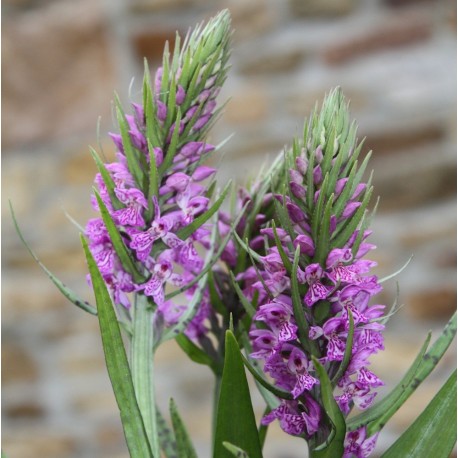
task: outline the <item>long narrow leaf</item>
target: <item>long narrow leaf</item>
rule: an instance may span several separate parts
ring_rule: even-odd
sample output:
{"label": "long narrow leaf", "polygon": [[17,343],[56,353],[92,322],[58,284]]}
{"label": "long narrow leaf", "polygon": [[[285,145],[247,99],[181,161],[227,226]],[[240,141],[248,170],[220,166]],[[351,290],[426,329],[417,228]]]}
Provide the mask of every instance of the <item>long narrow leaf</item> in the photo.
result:
{"label": "long narrow leaf", "polygon": [[164,453],[166,458],[180,458],[177,451],[176,442],[174,434],[172,430],[168,425],[158,406],[156,404],[156,411],[158,434],[159,438],[160,446]]}
{"label": "long narrow leaf", "polygon": [[194,448],[185,426],[179,414],[175,403],[173,399],[170,399],[170,403],[169,405],[171,418],[176,439],[177,450],[180,457],[193,458],[198,458]]}
{"label": "long narrow leaf", "polygon": [[398,400],[390,405],[381,417],[368,425],[368,432],[369,436],[382,429],[387,422],[432,371],[443,355],[453,339],[456,333],[456,312],[454,315],[454,324],[452,319],[444,330],[442,334],[424,356],[414,376]]}
{"label": "long narrow leaf", "polygon": [[457,388],[456,369],[440,390],[417,419],[404,433],[382,456],[382,458],[396,458],[401,457],[418,458],[422,458],[426,456],[433,456],[436,458],[448,458],[456,442],[457,432],[457,413],[456,409],[457,399]]}
{"label": "long narrow leaf", "polygon": [[225,360],[218,404],[213,458],[232,458],[232,453],[226,449],[223,443],[228,442],[247,452],[251,458],[263,458],[255,419],[251,402],[250,394],[239,347],[232,331],[226,331],[225,346]]}
{"label": "long narrow leaf", "polygon": [[153,458],[149,445],[141,413],[137,403],[129,366],[123,342],[113,305],[106,286],[94,260],[85,239],[81,235],[81,241],[85,252],[95,294],[103,348],[108,372],[119,409],[128,449],[132,458]]}
{"label": "long narrow leaf", "polygon": [[428,351],[426,351],[430,340],[430,334],[428,337],[414,362],[400,383],[381,401],[366,411],[356,416],[348,422],[348,426],[349,430],[353,430],[365,424],[369,424],[368,433],[374,433],[381,429],[384,425],[416,389],[425,378],[430,374],[452,342],[456,334],[456,312],[449,321],[441,334]]}
{"label": "long narrow leaf", "polygon": [[414,361],[402,379],[388,395],[380,401],[368,409],[352,418],[347,423],[347,428],[351,431],[359,428],[380,417],[399,400],[402,395],[413,379],[420,366],[422,360],[425,354],[431,338],[431,333],[429,333],[418,354]]}
{"label": "long narrow leaf", "polygon": [[76,306],[93,315],[97,315],[97,309],[88,302],[82,299],[73,291],[69,288],[52,273],[40,260],[24,238],[17,221],[15,215],[11,202],[9,202],[10,210],[15,228],[21,241],[32,257],[46,274],[58,289],[64,296],[66,298]]}

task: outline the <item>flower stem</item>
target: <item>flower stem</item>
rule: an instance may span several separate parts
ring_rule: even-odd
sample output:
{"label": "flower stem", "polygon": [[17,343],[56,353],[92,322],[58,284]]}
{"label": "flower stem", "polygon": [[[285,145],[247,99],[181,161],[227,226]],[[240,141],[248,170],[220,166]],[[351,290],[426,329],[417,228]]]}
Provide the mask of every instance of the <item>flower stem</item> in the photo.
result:
{"label": "flower stem", "polygon": [[131,367],[133,383],[138,405],[143,418],[146,432],[154,458],[160,456],[159,442],[157,432],[157,427],[155,407],[153,372],[154,368],[153,341],[153,311],[145,296],[136,295],[136,299],[133,314],[133,333],[131,345]]}

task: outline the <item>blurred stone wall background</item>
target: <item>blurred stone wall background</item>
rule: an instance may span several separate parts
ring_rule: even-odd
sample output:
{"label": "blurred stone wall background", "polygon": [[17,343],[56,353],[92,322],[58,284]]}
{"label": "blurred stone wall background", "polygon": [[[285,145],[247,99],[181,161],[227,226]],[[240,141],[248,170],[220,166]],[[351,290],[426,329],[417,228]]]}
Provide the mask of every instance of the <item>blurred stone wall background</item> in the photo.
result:
{"label": "blurred stone wall background", "polygon": [[[399,277],[401,310],[391,321],[386,336],[386,350],[371,366],[391,387],[409,366],[429,329],[435,337],[456,307],[456,3],[450,0],[105,0],[3,0],[3,50],[2,327],[2,447],[10,458],[127,457],[119,417],[104,366],[97,321],[65,301],[23,248],[12,226],[6,199],[11,199],[26,237],[47,266],[81,294],[91,298],[85,282],[86,269],[77,231],[65,216],[64,209],[82,224],[92,215],[89,199],[95,169],[87,145],[98,147],[96,124],[100,115],[100,145],[108,155],[113,151],[106,134],[112,128],[111,103],[115,89],[126,104],[132,76],[131,98],[139,99],[143,56],[154,69],[166,41],[224,7],[231,9],[235,30],[232,69],[221,99],[232,98],[212,137],[216,143],[235,132],[221,159],[221,183],[231,177],[241,182],[301,131],[304,118],[329,89],[339,84],[351,102],[352,113],[360,125],[360,138],[367,137],[366,147],[373,150],[374,185],[381,202],[373,225],[379,274],[384,276],[401,267],[413,253],[413,261]],[[165,407],[173,395],[192,431],[200,457],[209,456],[210,375],[206,368],[190,364],[173,343],[161,348],[157,357],[159,403]],[[421,411],[450,372],[457,358],[453,348],[438,369],[393,419],[381,437],[378,450],[383,450]],[[292,458],[304,456],[302,444],[273,426],[268,436],[265,458]],[[396,293],[396,282],[390,281],[380,300],[391,305]],[[258,412],[262,403],[256,398]]]}

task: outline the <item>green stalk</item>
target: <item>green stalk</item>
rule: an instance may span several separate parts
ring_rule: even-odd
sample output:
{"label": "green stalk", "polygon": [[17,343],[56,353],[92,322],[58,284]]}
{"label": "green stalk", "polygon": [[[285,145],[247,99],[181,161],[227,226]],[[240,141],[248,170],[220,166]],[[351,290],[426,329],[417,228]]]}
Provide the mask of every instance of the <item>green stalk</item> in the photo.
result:
{"label": "green stalk", "polygon": [[144,423],[147,437],[154,457],[160,458],[160,451],[157,430],[157,419],[155,409],[154,380],[153,375],[154,366],[153,343],[153,310],[145,296],[136,295],[135,306],[133,312],[133,334],[131,344],[131,367],[133,383],[137,401]]}

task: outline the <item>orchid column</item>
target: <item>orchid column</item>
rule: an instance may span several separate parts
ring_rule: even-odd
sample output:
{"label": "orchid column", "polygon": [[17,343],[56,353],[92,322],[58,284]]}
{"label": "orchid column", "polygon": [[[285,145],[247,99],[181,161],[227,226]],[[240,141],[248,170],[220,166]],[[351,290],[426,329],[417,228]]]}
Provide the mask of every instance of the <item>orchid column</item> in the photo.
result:
{"label": "orchid column", "polygon": [[[135,394],[152,455],[159,457],[153,381],[153,351],[158,345],[188,329],[198,307],[203,307],[206,273],[215,260],[212,256],[219,235],[209,222],[220,206],[228,188],[224,191],[215,204],[209,205],[215,186],[204,185],[205,180],[213,176],[216,170],[201,164],[216,147],[204,140],[218,113],[215,100],[225,79],[229,54],[230,20],[227,12],[222,12],[204,26],[199,26],[187,35],[182,46],[178,35],[172,57],[166,47],[162,65],[156,72],[153,84],[146,64],[143,86],[143,104],[133,104],[133,115],[125,114],[118,99],[115,107],[120,133],[110,134],[117,148],[115,163],[104,164],[95,151],[91,151],[99,169],[92,204],[100,216],[89,221],[85,231],[88,247],[114,302],[121,325],[130,337],[130,368]],[[186,303],[179,303],[172,299],[178,292],[167,290],[170,284],[186,294]],[[206,260],[200,256],[197,249],[199,245],[207,252]]]}

